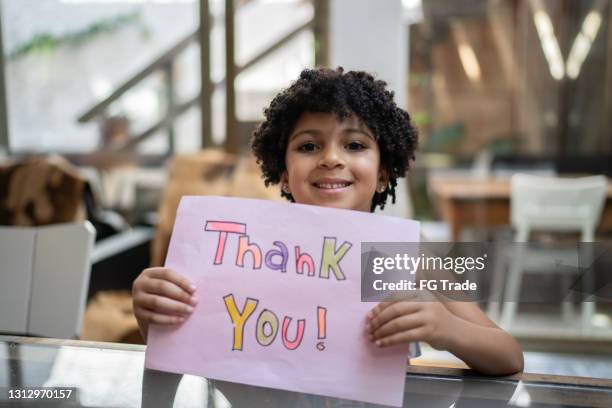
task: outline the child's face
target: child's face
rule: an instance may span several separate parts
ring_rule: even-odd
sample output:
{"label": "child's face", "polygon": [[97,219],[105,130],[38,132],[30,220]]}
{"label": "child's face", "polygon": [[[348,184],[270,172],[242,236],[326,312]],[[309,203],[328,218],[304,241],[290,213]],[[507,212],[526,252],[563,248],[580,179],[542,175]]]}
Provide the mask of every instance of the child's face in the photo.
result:
{"label": "child's face", "polygon": [[301,115],[289,137],[285,160],[287,171],[282,175],[281,183],[288,185],[289,191],[297,203],[363,211],[370,211],[373,197],[376,190],[387,185],[388,179],[385,172],[380,170],[380,151],[372,131],[353,114],[341,122],[332,114],[306,112]]}

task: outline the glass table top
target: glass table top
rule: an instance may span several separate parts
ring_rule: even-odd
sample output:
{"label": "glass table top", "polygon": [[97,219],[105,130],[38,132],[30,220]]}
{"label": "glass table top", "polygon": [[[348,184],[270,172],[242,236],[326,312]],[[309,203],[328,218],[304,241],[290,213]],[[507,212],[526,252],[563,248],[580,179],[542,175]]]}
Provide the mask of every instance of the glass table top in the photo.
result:
{"label": "glass table top", "polygon": [[[179,375],[144,369],[144,346],[37,339],[0,336],[0,406],[119,407],[343,407],[373,407],[374,405],[313,395],[257,387],[206,379],[189,375]],[[467,370],[426,368],[412,366],[407,368],[404,402],[404,407],[562,407],[612,407],[612,381],[585,378],[524,374],[508,377],[482,377]],[[15,390],[32,389],[41,387],[59,390],[68,386],[74,391],[68,399],[16,401]],[[8,398],[12,389],[13,399]]]}

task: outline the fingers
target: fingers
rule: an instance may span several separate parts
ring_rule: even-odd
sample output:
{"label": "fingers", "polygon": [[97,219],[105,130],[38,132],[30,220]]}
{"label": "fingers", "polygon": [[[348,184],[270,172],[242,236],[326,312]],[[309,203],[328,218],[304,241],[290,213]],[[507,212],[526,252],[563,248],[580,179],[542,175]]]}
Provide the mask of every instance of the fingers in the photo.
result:
{"label": "fingers", "polygon": [[185,277],[168,268],[150,268],[145,271],[150,271],[149,274],[150,278],[158,279],[172,283],[191,295],[195,292],[196,288],[194,284]]}
{"label": "fingers", "polygon": [[404,331],[386,336],[375,341],[376,346],[381,347],[386,347],[395,345],[403,343],[406,343],[418,341],[424,338],[426,334],[424,327],[420,327],[415,329]]}
{"label": "fingers", "polygon": [[367,316],[369,321],[366,328],[370,333],[373,333],[386,323],[400,316],[418,312],[421,308],[421,304],[418,302],[382,302],[369,312]]}
{"label": "fingers", "polygon": [[374,318],[377,315],[383,310],[388,307],[395,303],[396,302],[390,301],[386,302],[381,302],[370,311],[367,316],[370,319]]}
{"label": "fingers", "polygon": [[378,347],[385,347],[397,344],[415,341],[422,340],[425,333],[424,323],[422,313],[417,313],[422,310],[423,305],[419,302],[383,302],[379,304],[368,313],[368,323],[366,327],[369,339],[375,343]]}
{"label": "fingers", "polygon": [[135,315],[141,321],[146,323],[169,324],[181,323],[193,311],[197,301],[194,295],[195,287],[187,278],[167,268],[150,268],[144,270],[134,282],[132,291]]}
{"label": "fingers", "polygon": [[188,315],[192,313],[194,309],[193,307],[182,302],[176,301],[170,298],[154,295],[141,293],[137,295],[139,297],[135,300],[140,308],[158,313],[181,316]]}
{"label": "fingers", "polygon": [[135,308],[134,312],[138,318],[150,323],[160,324],[164,325],[173,324],[177,324],[181,323],[185,320],[185,316],[179,316],[171,315],[156,313],[152,311],[140,308]]}
{"label": "fingers", "polygon": [[153,294],[172,299],[187,304],[195,305],[197,302],[195,298],[190,293],[185,291],[179,286],[172,282],[160,279],[150,279],[144,287],[144,293]]}
{"label": "fingers", "polygon": [[398,317],[387,322],[374,331],[369,334],[370,340],[375,341],[399,333],[415,329],[423,325],[424,323],[422,316],[418,313],[411,313],[413,314],[403,315]]}
{"label": "fingers", "polygon": [[190,283],[187,279],[175,272],[165,268],[152,268],[144,271],[139,278],[135,281],[133,291],[135,300],[139,294],[154,294],[195,306],[197,302],[194,296],[194,285]]}

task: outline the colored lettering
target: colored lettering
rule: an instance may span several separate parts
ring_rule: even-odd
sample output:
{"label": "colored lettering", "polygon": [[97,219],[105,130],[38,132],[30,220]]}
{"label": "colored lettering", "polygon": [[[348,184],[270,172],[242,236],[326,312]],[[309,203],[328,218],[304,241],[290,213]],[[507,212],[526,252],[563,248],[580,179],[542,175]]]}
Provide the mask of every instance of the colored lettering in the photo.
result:
{"label": "colored lettering", "polygon": [[327,279],[329,278],[329,270],[332,270],[337,280],[345,280],[346,278],[342,271],[339,263],[353,244],[346,241],[342,244],[338,250],[336,250],[336,238],[330,237],[325,237],[323,246],[321,266],[320,270],[319,277]]}
{"label": "colored lettering", "polygon": [[253,269],[260,269],[262,264],[262,253],[258,245],[254,243],[251,244],[249,241],[249,236],[241,236],[239,239],[239,243],[238,250],[236,258],[236,265],[244,268],[244,258],[247,252],[251,253],[253,258]]}
{"label": "colored lettering", "polygon": [[311,256],[307,253],[300,253],[300,247],[296,245],[295,249],[296,265],[296,273],[303,274],[304,266],[308,266],[308,276],[315,276],[315,267],[314,262]]}
{"label": "colored lettering", "polygon": [[324,307],[318,306],[317,309],[317,320],[318,334],[317,338],[320,339],[325,339],[326,337],[326,323],[327,309]]}
{"label": "colored lettering", "polygon": [[[241,312],[237,306],[233,294],[230,294],[223,297],[226,309],[228,312],[233,328],[233,343],[232,350],[243,351],[244,343],[244,329],[247,321],[254,312],[259,304],[259,300],[247,297]],[[257,318],[255,330],[255,340],[262,346],[267,347],[274,343],[279,331],[279,319],[276,313],[268,309],[263,309]],[[303,342],[306,326],[306,319],[296,319],[295,334],[291,337],[289,332],[293,318],[285,315],[283,319],[281,333],[282,343],[285,348],[291,351],[298,349]],[[324,343],[322,340],[326,339],[327,333],[326,328],[327,308],[318,305],[316,318],[317,322],[317,337],[318,343],[314,344],[316,348],[321,351],[325,349]]]}
{"label": "colored lettering", "polygon": [[224,251],[228,233],[246,234],[246,224],[238,223],[234,222],[216,221],[207,221],[205,225],[205,231],[212,231],[219,232],[219,235],[214,263],[214,264],[218,265],[222,263]]}
{"label": "colored lettering", "polygon": [[242,312],[239,311],[234,300],[233,294],[231,294],[223,297],[224,302],[230,316],[233,326],[233,350],[242,350],[243,344],[243,340],[244,326],[246,321],[257,307],[258,300],[250,298],[247,298]]}
{"label": "colored lettering", "polygon": [[[283,241],[273,241],[274,248],[264,253],[259,245],[251,240],[250,236],[246,234],[247,230],[246,224],[236,222],[216,221],[207,221],[205,225],[205,231],[219,232],[213,265],[222,265],[229,234],[239,234],[235,260],[235,265],[244,269],[246,255],[250,253],[252,260],[252,269],[261,269],[263,261],[269,270],[279,271],[286,274],[289,261],[289,248]],[[320,267],[318,277],[325,279],[330,279],[330,271],[334,275],[337,281],[347,280],[340,265],[340,263],[352,247],[351,242],[345,241],[337,248],[337,237],[324,237],[321,253]],[[304,275],[307,268],[307,276],[316,276],[315,260],[308,252],[302,252],[300,246],[294,246],[295,260],[295,274]]]}
{"label": "colored lettering", "polygon": [[292,318],[286,316],[283,321],[282,336],[283,343],[286,348],[290,350],[295,350],[300,344],[303,338],[304,331],[305,327],[305,320],[301,319],[297,321],[297,327],[296,334],[294,340],[290,341],[288,337],[288,331]]}
{"label": "colored lettering", "polygon": [[[283,242],[278,241],[274,241],[274,245],[281,249],[279,250],[275,250],[273,249],[267,252],[265,258],[265,262],[267,267],[273,270],[279,270],[282,272],[286,272],[286,270],[288,259],[288,250],[286,246]],[[280,263],[274,263],[272,259],[276,256],[281,258]]]}
{"label": "colored lettering", "polygon": [[[256,334],[256,338],[259,344],[263,346],[269,346],[274,340],[278,332],[279,325],[279,321],[277,317],[274,313],[269,310],[265,309],[259,316],[257,322]],[[266,326],[269,332],[266,334]]]}

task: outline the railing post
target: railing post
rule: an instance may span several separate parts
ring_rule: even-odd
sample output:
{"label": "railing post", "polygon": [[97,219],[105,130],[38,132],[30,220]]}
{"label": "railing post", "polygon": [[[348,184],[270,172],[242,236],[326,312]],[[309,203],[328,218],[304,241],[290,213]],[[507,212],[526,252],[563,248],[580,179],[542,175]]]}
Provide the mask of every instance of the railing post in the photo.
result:
{"label": "railing post", "polygon": [[174,77],[173,79],[174,68],[172,60],[163,67],[166,97],[166,113],[165,117],[166,121],[166,127],[168,142],[168,153],[170,156],[174,154],[175,147],[174,138],[174,111],[175,107],[174,88]]}
{"label": "railing post", "polygon": [[234,0],[225,0],[225,26],[226,60],[226,77],[225,81],[226,91],[226,151],[235,154],[239,153],[240,148],[239,143],[240,138],[237,132],[237,127],[235,110],[235,89],[236,67],[234,55],[234,43],[235,39],[234,32]]}
{"label": "railing post", "polygon": [[329,0],[313,0],[314,8],[314,30],[313,28],[315,43],[315,66],[323,66],[327,67],[329,64]]}
{"label": "railing post", "polygon": [[213,146],[212,135],[212,112],[211,101],[214,88],[210,78],[210,34],[212,21],[209,10],[209,4],[208,0],[199,0],[199,27],[198,36],[200,47],[200,67],[201,87],[200,98],[201,118],[202,148],[207,148]]}
{"label": "railing post", "polygon": [[602,118],[602,131],[600,132],[601,140],[601,147],[603,152],[607,152],[608,154],[612,154],[612,142],[610,139],[609,135],[612,130],[612,115],[608,112],[612,112],[612,91],[610,91],[610,86],[612,83],[612,5],[609,5],[608,10],[608,21],[607,28],[608,34],[607,43],[608,45],[606,55],[606,72],[604,84],[607,84],[608,91],[605,92],[604,97],[604,108]]}
{"label": "railing post", "polygon": [[[2,25],[0,21],[0,150],[4,149],[5,153],[10,153],[10,147],[8,131],[8,121],[6,91],[5,85],[4,54],[2,31]],[[0,19],[1,21],[2,13],[0,8]]]}

